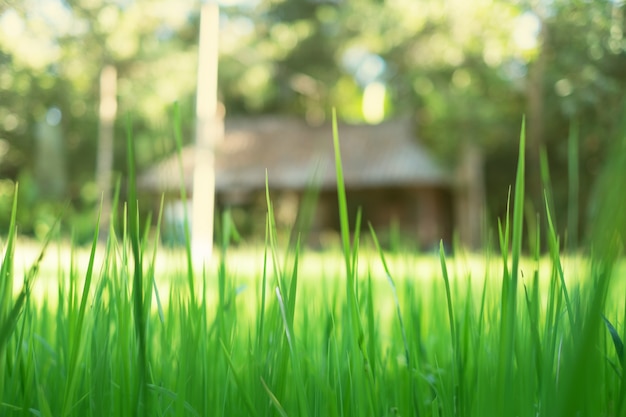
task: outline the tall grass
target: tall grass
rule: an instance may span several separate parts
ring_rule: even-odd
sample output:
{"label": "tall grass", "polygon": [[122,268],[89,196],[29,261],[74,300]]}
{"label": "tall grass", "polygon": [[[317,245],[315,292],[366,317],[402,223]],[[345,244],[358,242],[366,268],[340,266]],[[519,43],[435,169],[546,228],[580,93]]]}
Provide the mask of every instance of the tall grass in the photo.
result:
{"label": "tall grass", "polygon": [[[250,275],[240,272],[238,258],[229,252],[229,241],[237,234],[227,213],[221,221],[220,259],[212,269],[194,270],[189,244],[177,274],[158,269],[157,234],[142,234],[135,184],[132,129],[128,121],[129,192],[119,236],[112,227],[105,246],[98,246],[97,226],[84,266],[73,253],[68,266],[59,264],[57,276],[39,279],[58,279],[55,292],[34,298],[31,288],[44,252],[21,277],[15,267],[17,198],[0,268],[0,408],[1,416],[421,416],[622,416],[626,412],[623,340],[625,303],[610,280],[621,270],[622,238],[603,220],[586,256],[567,263],[561,262],[561,245],[552,211],[546,170],[541,174],[546,184],[546,207],[538,214],[547,222],[525,222],[524,167],[524,124],[521,129],[519,158],[510,215],[499,221],[500,252],[485,251],[484,258],[447,255],[442,246],[438,256],[383,251],[370,225],[375,252],[360,247],[361,212],[349,220],[341,159],[341,142],[334,117],[333,129],[341,238],[341,253],[318,256],[302,250],[303,237],[296,229],[290,242],[283,243],[276,232],[271,190],[266,186],[266,241],[257,271]],[[601,209],[612,214],[616,226],[624,222],[619,199]],[[534,237],[528,257],[523,255],[523,232]],[[549,255],[541,256],[538,243],[543,233],[548,243]],[[433,267],[426,274],[420,266],[426,259]],[[179,123],[174,130],[180,144]],[[619,164],[609,168],[619,173]]]}

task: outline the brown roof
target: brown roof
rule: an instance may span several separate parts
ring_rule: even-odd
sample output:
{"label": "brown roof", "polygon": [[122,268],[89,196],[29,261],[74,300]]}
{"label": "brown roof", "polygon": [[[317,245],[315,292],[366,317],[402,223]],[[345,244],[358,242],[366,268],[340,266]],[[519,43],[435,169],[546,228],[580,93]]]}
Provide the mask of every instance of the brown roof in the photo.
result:
{"label": "brown roof", "polygon": [[[324,188],[333,188],[336,183],[332,129],[330,124],[317,127],[313,127],[298,119],[278,117],[261,117],[263,118],[226,120],[224,138],[216,148],[216,190],[245,191],[265,188],[265,171],[267,170],[270,189],[303,189],[314,180]],[[360,188],[395,185],[426,185],[447,186],[450,182],[447,174],[414,138],[407,121],[390,121],[375,125],[352,125],[340,124],[338,128],[344,177],[347,187]],[[139,179],[139,184],[143,189],[162,192],[178,190],[180,186],[178,158],[175,154],[146,171]],[[187,189],[191,190],[194,159],[193,146],[183,148],[182,156],[184,177]]]}

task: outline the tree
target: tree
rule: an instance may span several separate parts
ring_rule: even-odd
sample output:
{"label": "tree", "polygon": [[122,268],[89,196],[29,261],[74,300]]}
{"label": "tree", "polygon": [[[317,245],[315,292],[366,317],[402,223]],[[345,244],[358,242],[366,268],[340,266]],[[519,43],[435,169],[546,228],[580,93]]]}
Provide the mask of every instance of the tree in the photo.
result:
{"label": "tree", "polygon": [[[0,175],[14,181],[33,172],[36,161],[32,159],[34,142],[29,139],[34,133],[32,127],[53,107],[61,111],[64,140],[70,162],[68,176],[70,180],[67,197],[78,212],[95,207],[102,193],[110,194],[112,175],[106,175],[106,171],[124,172],[124,146],[104,146],[99,159],[108,163],[100,164],[100,184],[94,181],[94,167],[98,151],[96,137],[98,121],[99,79],[102,69],[112,65],[118,72],[118,93],[121,98],[120,114],[131,112],[139,128],[135,133],[140,164],[146,164],[169,150],[155,145],[155,138],[165,138],[162,122],[172,101],[191,96],[195,82],[187,77],[172,79],[171,73],[192,71],[195,64],[194,44],[190,43],[189,26],[194,26],[193,9],[178,9],[183,2],[162,1],[158,3],[143,1],[96,2],[79,0],[46,2],[43,8],[39,2],[28,0],[17,5],[8,4],[1,14],[0,44],[3,52],[0,56],[0,73],[4,74],[0,115],[8,114],[8,129],[0,125],[0,142],[6,149],[0,169]],[[123,127],[109,119],[105,124],[109,136],[124,137]],[[28,207],[41,207],[34,202],[40,198],[36,189],[26,190],[22,186],[22,194],[32,199]],[[19,211],[27,225],[35,221],[27,209]],[[91,233],[91,221],[85,223],[87,233]],[[111,148],[115,154],[111,165]],[[28,225],[23,231],[30,232]]]}
{"label": "tree", "polygon": [[[303,116],[311,123],[321,123],[334,105],[343,119],[364,122],[363,103],[369,86],[384,87],[384,116],[415,115],[418,135],[452,166],[457,165],[464,145],[475,145],[484,155],[487,202],[491,218],[505,215],[508,188],[513,181],[516,146],[522,114],[527,113],[532,157],[541,144],[548,150],[558,220],[568,211],[567,135],[573,120],[580,126],[579,145],[580,168],[579,203],[583,210],[590,198],[594,179],[616,128],[626,79],[624,72],[624,6],[622,2],[551,1],[411,0],[341,2],[310,0],[279,2],[263,0],[221,8],[219,93],[229,114],[291,113]],[[28,0],[19,3],[3,3],[0,15],[0,175],[13,181],[21,177],[25,184],[34,171],[32,128],[52,106],[63,112],[62,127],[66,140],[70,197],[77,211],[94,207],[100,194],[94,182],[93,167],[97,151],[95,137],[98,121],[98,78],[104,65],[115,65],[118,75],[119,114],[132,113],[140,168],[173,151],[167,107],[174,101],[181,101],[185,143],[192,143],[199,6],[195,0],[129,0],[110,2],[83,0],[37,2]],[[123,172],[123,147],[114,146],[114,171]],[[543,205],[540,189],[534,205],[539,212]],[[114,124],[115,136],[125,135],[120,125]]]}
{"label": "tree", "polygon": [[197,81],[195,159],[193,186],[192,237],[192,247],[197,259],[207,262],[211,259],[213,240],[213,229],[215,198],[215,157],[214,150],[217,142],[220,138],[223,129],[222,121],[218,114],[218,96],[217,85],[218,63],[219,7],[216,3],[210,3],[202,6],[198,54],[198,68]]}
{"label": "tree", "polygon": [[114,126],[117,110],[117,71],[115,66],[109,64],[103,67],[100,74],[100,95],[99,118],[98,147],[96,159],[95,177],[98,188],[102,193],[101,220],[101,237],[108,236],[109,223],[112,207],[112,194],[111,190],[114,153]]}

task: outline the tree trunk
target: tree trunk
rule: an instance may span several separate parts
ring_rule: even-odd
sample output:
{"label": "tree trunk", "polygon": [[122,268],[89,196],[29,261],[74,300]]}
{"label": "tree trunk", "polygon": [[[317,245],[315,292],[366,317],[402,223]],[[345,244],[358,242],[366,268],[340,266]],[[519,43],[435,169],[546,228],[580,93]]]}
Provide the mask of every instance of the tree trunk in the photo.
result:
{"label": "tree trunk", "polygon": [[486,203],[483,165],[484,165],[482,152],[480,146],[466,141],[462,147],[462,155],[460,155],[460,163],[457,170],[457,187],[455,197],[456,225],[461,243],[467,247],[474,250],[480,249],[483,243],[483,223],[486,207]]}
{"label": "tree trunk", "polygon": [[207,262],[211,259],[213,240],[213,228],[215,197],[215,179],[214,148],[222,130],[217,115],[217,92],[219,7],[216,2],[202,5],[199,41],[197,85],[196,114],[195,162],[193,178],[192,211],[192,228],[191,233],[193,254],[197,261]]}
{"label": "tree trunk", "polygon": [[540,151],[543,145],[544,125],[543,114],[544,116],[544,83],[545,63],[546,59],[545,54],[545,49],[547,33],[542,19],[538,42],[538,55],[535,61],[531,63],[529,69],[527,93],[528,116],[527,121],[527,169],[527,190],[535,209],[539,211],[543,204],[543,195],[540,171]]}
{"label": "tree trunk", "polygon": [[40,194],[44,199],[55,200],[62,200],[67,198],[65,194],[67,183],[67,179],[63,133],[61,125],[61,111],[54,107],[48,110],[45,120],[39,121],[37,124],[35,137],[37,142],[36,153],[35,173]]}
{"label": "tree trunk", "polygon": [[111,190],[112,184],[112,175],[114,151],[114,126],[117,109],[117,71],[115,66],[108,64],[102,68],[100,76],[100,91],[99,124],[98,142],[96,168],[96,182],[102,197],[102,203],[100,229],[100,235],[102,239],[107,237],[111,220],[112,210],[111,204],[112,194]]}

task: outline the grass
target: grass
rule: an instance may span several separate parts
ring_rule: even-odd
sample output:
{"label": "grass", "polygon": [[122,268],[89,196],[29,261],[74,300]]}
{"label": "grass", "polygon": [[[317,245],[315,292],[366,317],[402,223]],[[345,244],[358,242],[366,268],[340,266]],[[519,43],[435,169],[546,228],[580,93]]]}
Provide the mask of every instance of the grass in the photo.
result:
{"label": "grass", "polygon": [[[340,252],[320,255],[302,251],[298,235],[284,246],[277,236],[273,215],[271,190],[267,189],[266,244],[250,268],[228,246],[236,231],[225,213],[216,270],[194,269],[188,244],[183,256],[167,256],[156,250],[158,237],[141,235],[138,205],[132,178],[119,237],[112,226],[105,246],[99,245],[97,233],[88,254],[61,254],[52,292],[34,296],[32,291],[53,278],[36,276],[44,255],[36,257],[22,277],[14,266],[17,236],[14,203],[12,225],[6,237],[0,280],[0,415],[5,416],[541,416],[621,416],[626,414],[623,338],[625,332],[623,283],[610,281],[622,271],[620,235],[605,230],[601,240],[592,242],[587,256],[562,256],[547,194],[545,231],[524,222],[524,128],[522,124],[519,161],[510,216],[499,222],[500,252],[486,251],[482,257],[459,252],[452,258],[442,250],[432,255],[385,252],[379,247],[376,231],[369,227],[375,248],[360,248],[360,236],[349,233],[360,228],[361,216],[349,220],[343,182],[339,133],[333,124],[342,246]],[[537,243],[527,258],[521,253],[524,230],[538,240],[543,232],[549,245],[549,255],[541,257]],[[128,123],[129,173],[134,171],[132,131]],[[608,208],[618,223],[615,200]]]}

